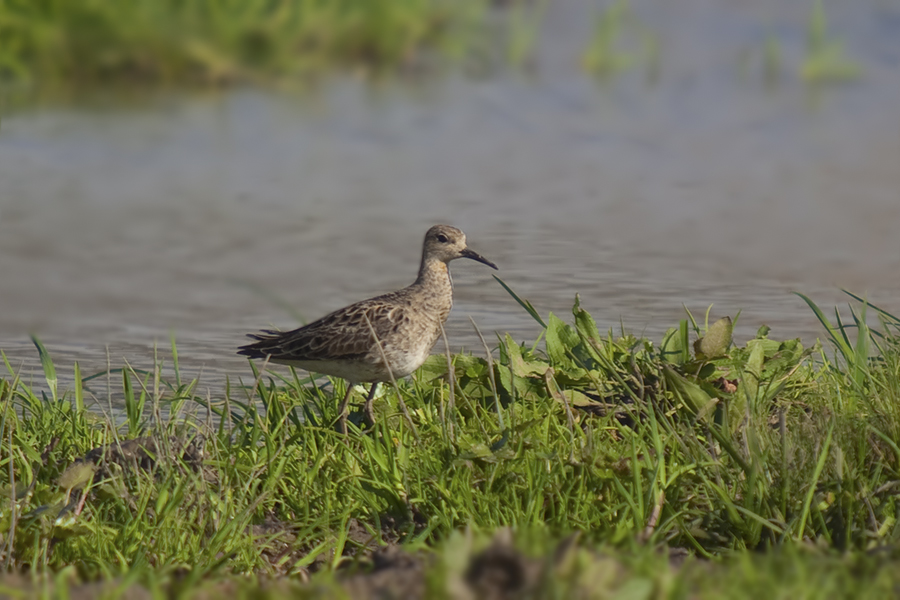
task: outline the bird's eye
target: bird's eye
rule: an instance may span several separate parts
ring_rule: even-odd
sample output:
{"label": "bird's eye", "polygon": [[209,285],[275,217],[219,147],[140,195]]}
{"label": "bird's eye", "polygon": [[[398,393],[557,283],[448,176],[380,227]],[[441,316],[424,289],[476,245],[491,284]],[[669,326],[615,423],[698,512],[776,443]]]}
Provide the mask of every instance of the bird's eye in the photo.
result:
{"label": "bird's eye", "polygon": [[438,234],[436,238],[438,242],[442,243],[446,243],[448,242],[448,238],[444,235],[442,234]]}

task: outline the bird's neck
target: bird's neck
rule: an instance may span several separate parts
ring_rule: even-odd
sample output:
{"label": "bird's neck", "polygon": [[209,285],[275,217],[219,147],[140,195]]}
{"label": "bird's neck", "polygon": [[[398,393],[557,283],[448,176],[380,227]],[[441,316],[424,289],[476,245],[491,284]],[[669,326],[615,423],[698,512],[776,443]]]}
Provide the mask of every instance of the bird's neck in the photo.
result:
{"label": "bird's neck", "polygon": [[424,257],[415,283],[409,288],[411,292],[419,297],[419,306],[422,311],[439,323],[445,323],[453,306],[452,291],[452,282],[447,264],[439,260]]}
{"label": "bird's neck", "polygon": [[417,278],[414,284],[418,286],[426,286],[430,288],[437,289],[446,288],[452,291],[452,281],[449,270],[448,265],[442,261],[434,258],[423,257]]}

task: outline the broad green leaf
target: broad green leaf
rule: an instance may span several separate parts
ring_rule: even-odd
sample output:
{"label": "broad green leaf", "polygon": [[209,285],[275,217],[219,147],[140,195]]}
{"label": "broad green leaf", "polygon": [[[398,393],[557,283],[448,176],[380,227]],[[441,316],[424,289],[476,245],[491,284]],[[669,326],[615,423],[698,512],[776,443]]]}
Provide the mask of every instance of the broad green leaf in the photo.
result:
{"label": "broad green leaf", "polygon": [[586,406],[596,404],[593,400],[581,392],[576,390],[566,389],[562,386],[557,378],[557,374],[552,368],[548,368],[544,375],[545,389],[547,393],[561,404],[566,405],[570,408],[576,406]]}
{"label": "broad green leaf", "polygon": [[[482,358],[466,354],[458,354],[452,356],[452,363],[454,368],[454,372],[457,378],[466,375],[473,377],[485,372],[486,361]],[[419,377],[425,382],[429,382],[441,377],[445,377],[448,372],[447,360],[445,354],[433,354],[426,359],[417,372]]]}
{"label": "broad green leaf", "polygon": [[562,386],[577,386],[590,385],[592,381],[587,370],[579,367],[572,367],[574,368],[562,369],[557,369],[555,379]]}
{"label": "broad green leaf", "polygon": [[423,382],[429,382],[440,377],[446,376],[448,372],[447,360],[445,354],[432,354],[422,364],[417,371],[417,376],[421,378]]}
{"label": "broad green leaf", "polygon": [[578,390],[567,389],[562,391],[571,406],[584,407],[598,404],[595,400],[587,396]]}
{"label": "broad green leaf", "polygon": [[755,338],[747,342],[746,348],[751,351],[758,347],[762,347],[763,356],[766,358],[770,358],[776,355],[782,347],[782,343],[775,340],[764,338]]}
{"label": "broad green leaf", "polygon": [[551,364],[558,365],[576,366],[573,362],[569,355],[580,343],[580,339],[578,335],[572,328],[557,317],[552,313],[550,313],[545,338],[547,353],[551,360]]}
{"label": "broad green leaf", "polygon": [[[520,398],[531,396],[540,389],[541,382],[539,378],[549,365],[542,363],[523,360],[521,349],[507,333],[503,350],[508,358],[508,364],[494,363],[495,376],[501,388],[506,394],[508,398],[516,397]],[[509,364],[513,367],[513,373],[510,372]]]}
{"label": "broad green leaf", "polygon": [[663,367],[665,379],[669,388],[688,408],[694,415],[698,414],[702,407],[706,406],[712,399],[699,385],[688,380],[670,367]]}
{"label": "broad green leaf", "polygon": [[694,345],[695,354],[698,359],[711,359],[723,356],[727,353],[732,341],[733,325],[731,318],[726,316],[712,324],[707,330],[706,335],[697,340]]}
{"label": "broad green leaf", "polygon": [[741,369],[742,375],[740,387],[744,393],[745,399],[751,407],[754,407],[758,396],[759,383],[761,378],[765,356],[764,348],[765,344],[768,340],[758,340],[754,339],[749,341],[747,346],[751,353]]}
{"label": "broad green leaf", "polygon": [[799,338],[792,340],[788,340],[778,345],[778,349],[773,355],[768,355],[764,365],[764,377],[774,377],[793,368],[799,363],[809,356],[810,352],[804,350],[803,346]]}
{"label": "broad green leaf", "polygon": [[51,356],[44,346],[36,336],[32,335],[31,338],[38,351],[46,381],[50,389],[52,398],[54,402],[57,400],[57,388],[58,380],[54,365]]}
{"label": "broad green leaf", "polygon": [[594,342],[599,343],[601,339],[598,328],[594,319],[588,312],[580,307],[580,297],[576,294],[575,303],[573,309],[573,314],[575,318],[575,325],[579,334],[588,339]]}
{"label": "broad green leaf", "polygon": [[660,357],[663,362],[679,365],[682,364],[684,351],[683,344],[683,340],[680,329],[670,328],[664,334],[660,347]]}
{"label": "broad green leaf", "polygon": [[548,366],[545,362],[529,361],[524,359],[520,346],[507,333],[505,347],[511,365],[516,376],[521,377],[526,377],[533,376],[540,377],[546,370]]}
{"label": "broad green leaf", "polygon": [[757,343],[762,340],[750,340],[746,346],[750,350],[750,354],[744,366],[745,370],[750,370],[758,376],[762,373],[763,365],[766,355],[765,343]]}

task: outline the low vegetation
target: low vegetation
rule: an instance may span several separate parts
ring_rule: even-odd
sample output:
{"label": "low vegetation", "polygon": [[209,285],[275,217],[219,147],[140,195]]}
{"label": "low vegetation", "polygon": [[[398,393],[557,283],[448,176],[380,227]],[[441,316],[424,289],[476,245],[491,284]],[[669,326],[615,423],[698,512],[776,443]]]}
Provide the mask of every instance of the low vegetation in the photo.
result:
{"label": "low vegetation", "polygon": [[111,82],[221,83],[295,79],[341,65],[370,70],[416,67],[431,54],[455,55],[461,51],[469,29],[487,8],[485,0],[337,0],[136,0],[112,3],[92,0],[3,0],[0,4],[0,75],[16,81],[68,82],[80,85]]}
{"label": "low vegetation", "polygon": [[[234,84],[299,85],[338,69],[368,74],[434,72],[452,64],[482,75],[502,67],[529,71],[536,67],[544,20],[550,4],[547,0],[135,0],[124,2],[105,2],[98,0],[0,0],[0,85],[14,90],[35,89],[48,93],[115,84],[214,86]],[[644,71],[651,82],[657,79],[663,66],[662,34],[644,23],[628,0],[616,0],[585,15],[596,24],[583,42],[580,55],[572,55],[572,64],[580,63],[586,73],[604,80],[630,70]],[[810,84],[848,81],[860,77],[863,69],[846,54],[842,40],[829,30],[822,1],[813,1],[808,23],[786,28],[792,38],[806,32],[808,50],[796,66],[784,64],[781,46],[785,41],[771,34],[748,54],[761,56],[763,80],[771,84],[787,73]]]}
{"label": "low vegetation", "polygon": [[[828,333],[826,346],[770,338],[766,327],[741,346],[733,344],[731,318],[697,322],[691,314],[658,343],[623,332],[602,332],[576,299],[571,319],[543,317],[510,290],[511,295],[545,328],[539,340],[523,344],[504,334],[490,353],[433,355],[413,377],[382,389],[378,424],[367,432],[356,417],[346,438],[335,431],[336,401],[344,383],[279,371],[257,372],[252,380],[229,384],[221,399],[199,395],[198,381],[182,381],[172,347],[173,381],[162,378],[162,362],[147,374],[128,367],[88,377],[74,371],[74,383],[60,391],[54,364],[38,340],[47,385],[26,386],[12,367],[0,383],[0,557],[10,580],[46,590],[100,581],[113,596],[134,586],[174,595],[247,593],[290,594],[366,596],[385,585],[409,585],[400,597],[493,597],[490,590],[543,597],[601,597],[632,587],[636,597],[714,597],[726,588],[730,597],[757,597],[767,589],[821,590],[832,598],[887,590],[900,583],[895,561],[900,459],[900,319],[857,298],[847,323],[836,310],[833,323],[809,300]],[[113,379],[119,408],[111,414],[104,389]],[[879,319],[878,328],[867,326],[866,313]]]}

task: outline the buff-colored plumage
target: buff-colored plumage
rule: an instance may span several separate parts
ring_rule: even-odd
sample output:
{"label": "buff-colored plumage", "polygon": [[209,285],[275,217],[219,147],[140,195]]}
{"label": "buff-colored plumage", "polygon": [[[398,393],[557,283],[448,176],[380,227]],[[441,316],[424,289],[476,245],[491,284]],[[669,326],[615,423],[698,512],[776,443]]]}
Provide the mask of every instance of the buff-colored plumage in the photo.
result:
{"label": "buff-colored plumage", "polygon": [[[350,384],[341,406],[341,428],[345,430],[346,405],[353,384],[368,382],[373,383],[365,408],[367,421],[373,422],[372,401],[377,383],[409,375],[424,362],[438,338],[452,306],[452,284],[447,263],[457,258],[471,258],[497,269],[495,265],[467,247],[465,234],[459,229],[445,225],[434,225],[426,233],[419,273],[415,282],[406,288],[349,305],[295,330],[285,332],[269,331],[250,335],[256,342],[239,348],[239,354],[278,363],[296,366],[309,371],[344,378]],[[377,347],[376,338],[381,344],[382,350]]]}

